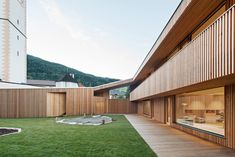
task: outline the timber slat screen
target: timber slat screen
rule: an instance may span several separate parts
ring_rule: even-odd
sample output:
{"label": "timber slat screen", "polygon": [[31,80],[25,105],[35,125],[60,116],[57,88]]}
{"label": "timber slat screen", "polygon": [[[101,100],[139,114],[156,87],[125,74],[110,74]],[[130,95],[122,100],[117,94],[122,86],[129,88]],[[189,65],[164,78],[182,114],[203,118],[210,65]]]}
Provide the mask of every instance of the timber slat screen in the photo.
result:
{"label": "timber slat screen", "polygon": [[64,114],[69,115],[74,115],[93,114],[117,113],[121,114],[132,113],[136,113],[137,111],[136,106],[128,100],[108,100],[103,97],[95,97],[94,95],[93,88],[39,88],[33,89],[0,89],[0,118],[9,118],[32,117],[50,117],[59,116]]}
{"label": "timber slat screen", "polygon": [[55,116],[59,116],[65,112],[62,110],[66,110],[66,115],[76,115],[86,113],[92,113],[92,106],[93,101],[90,100],[93,98],[93,89],[89,88],[69,89],[50,89],[46,88],[44,89],[40,88],[40,89],[34,88],[36,89],[0,89],[0,117],[5,118],[31,117],[40,117]]}
{"label": "timber slat screen", "polygon": [[137,106],[133,103],[128,100],[124,99],[123,100],[121,99],[108,99],[108,108],[107,113],[116,114],[124,114],[133,113],[137,113]]}
{"label": "timber slat screen", "polygon": [[192,40],[187,46],[182,49],[159,68],[140,84],[135,90],[131,92],[130,96],[130,100],[132,101],[169,91],[183,87],[195,84],[229,75],[234,74],[234,24],[234,6],[233,6],[208,27]]}

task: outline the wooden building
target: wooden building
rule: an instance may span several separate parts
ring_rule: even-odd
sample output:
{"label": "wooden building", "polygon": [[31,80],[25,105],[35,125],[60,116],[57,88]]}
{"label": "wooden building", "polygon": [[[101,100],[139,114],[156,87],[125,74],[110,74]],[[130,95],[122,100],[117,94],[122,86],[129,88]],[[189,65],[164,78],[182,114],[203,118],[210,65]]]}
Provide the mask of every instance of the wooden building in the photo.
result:
{"label": "wooden building", "polygon": [[0,118],[14,118],[37,117],[52,117],[64,115],[84,115],[114,113],[119,113],[117,114],[126,113],[137,113],[137,106],[133,103],[128,100],[110,100],[106,97],[102,97],[94,96],[94,88],[85,87],[83,88],[22,88],[0,89]]}
{"label": "wooden building", "polygon": [[183,0],[178,7],[150,51],[135,75],[132,81],[138,83],[132,90],[130,96],[130,100],[136,103],[138,113],[175,128],[216,143],[235,149],[235,72],[235,56],[234,52],[235,48],[235,29],[235,9],[234,0]]}
{"label": "wooden building", "polygon": [[[67,88],[13,89],[0,89],[0,117],[36,117],[57,116],[63,114],[71,115],[88,114],[119,113],[137,113],[188,133],[233,149],[235,149],[235,56],[234,52],[235,48],[235,0],[182,0],[178,7],[155,43],[132,79],[124,80],[92,88]],[[109,100],[109,90],[127,85],[131,87],[130,100]]]}

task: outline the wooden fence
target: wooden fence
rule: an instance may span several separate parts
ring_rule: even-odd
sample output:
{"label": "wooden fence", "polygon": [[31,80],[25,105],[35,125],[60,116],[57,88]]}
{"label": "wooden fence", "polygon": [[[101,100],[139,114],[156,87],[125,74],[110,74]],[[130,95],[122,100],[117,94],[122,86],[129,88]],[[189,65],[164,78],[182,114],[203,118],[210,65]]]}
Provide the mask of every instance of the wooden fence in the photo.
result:
{"label": "wooden fence", "polygon": [[63,114],[70,115],[74,115],[93,114],[118,113],[122,114],[131,113],[136,113],[136,106],[128,100],[109,100],[105,98],[101,97],[95,97],[94,94],[93,88],[36,88],[32,89],[0,89],[0,118],[9,118],[32,117],[43,117],[58,116]]}
{"label": "wooden fence", "polygon": [[136,104],[129,101],[130,100],[114,99],[108,99],[107,113],[122,114],[137,113],[137,108]]}

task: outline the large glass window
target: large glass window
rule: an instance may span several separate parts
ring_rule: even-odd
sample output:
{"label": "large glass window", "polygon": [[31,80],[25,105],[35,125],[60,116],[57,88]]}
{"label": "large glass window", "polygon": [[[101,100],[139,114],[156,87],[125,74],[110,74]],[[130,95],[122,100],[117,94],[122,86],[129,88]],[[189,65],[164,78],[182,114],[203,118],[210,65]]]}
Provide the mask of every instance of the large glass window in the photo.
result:
{"label": "large glass window", "polygon": [[224,87],[220,87],[222,88],[217,88],[206,90],[189,93],[186,93],[179,95],[176,96],[176,122],[180,124],[186,125],[192,127],[202,130],[221,135],[224,135]]}

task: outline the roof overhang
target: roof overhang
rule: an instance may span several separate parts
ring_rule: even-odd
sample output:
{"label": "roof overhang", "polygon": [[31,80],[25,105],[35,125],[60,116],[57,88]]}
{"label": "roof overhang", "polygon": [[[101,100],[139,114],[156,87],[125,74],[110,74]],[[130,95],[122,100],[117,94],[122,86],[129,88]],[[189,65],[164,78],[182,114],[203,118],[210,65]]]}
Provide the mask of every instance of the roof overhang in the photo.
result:
{"label": "roof overhang", "polygon": [[141,81],[147,77],[162,64],[167,57],[171,54],[178,44],[184,40],[187,36],[201,24],[202,20],[206,19],[208,16],[210,14],[223,3],[226,1],[224,0],[182,0],[178,7],[170,19],[160,35],[144,60],[136,73],[133,79],[135,81]]}
{"label": "roof overhang", "polygon": [[134,79],[126,79],[128,80],[124,80],[113,82],[106,84],[94,87],[94,91],[97,92],[101,91],[114,89],[127,86],[132,85],[134,83],[133,80]]}

